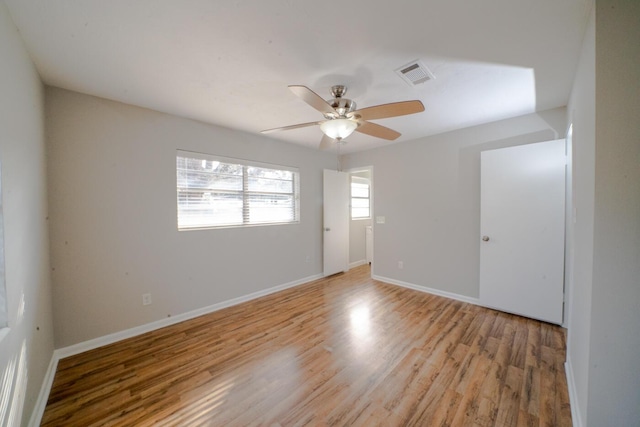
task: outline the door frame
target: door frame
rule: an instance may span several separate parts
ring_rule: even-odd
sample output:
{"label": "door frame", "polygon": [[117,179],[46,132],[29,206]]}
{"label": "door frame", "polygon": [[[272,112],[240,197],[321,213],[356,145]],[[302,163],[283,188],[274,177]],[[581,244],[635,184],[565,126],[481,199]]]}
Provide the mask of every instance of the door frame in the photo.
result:
{"label": "door frame", "polygon": [[[375,233],[374,198],[374,168],[373,164],[368,166],[356,167],[351,168],[345,171],[351,176],[354,173],[367,171],[369,175],[370,187],[369,201],[370,205],[370,224],[372,227],[373,238],[375,242]],[[375,243],[372,250],[372,259],[370,273],[372,277],[374,275]],[[351,212],[349,212],[349,223],[351,227]],[[351,204],[351,200],[349,200],[349,204]],[[366,239],[364,244],[366,245]]]}

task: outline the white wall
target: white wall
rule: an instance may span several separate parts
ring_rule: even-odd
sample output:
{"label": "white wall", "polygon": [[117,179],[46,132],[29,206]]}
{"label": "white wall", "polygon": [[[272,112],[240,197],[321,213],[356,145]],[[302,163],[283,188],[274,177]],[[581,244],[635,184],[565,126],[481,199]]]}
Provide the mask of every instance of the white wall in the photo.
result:
{"label": "white wall", "polygon": [[574,421],[578,427],[587,424],[587,404],[589,381],[589,350],[591,327],[591,308],[592,294],[594,237],[593,233],[594,219],[595,139],[595,17],[592,12],[584,40],[583,46],[568,108],[569,122],[573,124],[572,153],[570,168],[572,172],[572,185],[571,190],[574,212],[570,213],[570,222],[567,228],[567,266],[568,270],[566,287],[568,292],[568,308],[567,365],[574,383],[569,386],[574,388],[574,413],[578,419]]}
{"label": "white wall", "polygon": [[[374,216],[385,216],[386,224],[374,224],[374,275],[477,299],[479,292],[480,192],[480,152],[484,150],[561,138],[565,136],[566,124],[566,110],[561,108],[488,124],[345,156],[344,164],[347,169],[372,165],[374,169]],[[398,269],[398,261],[403,261],[404,269]]]}
{"label": "white wall", "polygon": [[596,49],[595,192],[593,273],[588,402],[588,426],[640,426],[640,286],[640,3],[636,0],[596,1]]}
{"label": "white wall", "polygon": [[14,426],[26,423],[33,408],[53,352],[53,334],[47,222],[46,161],[44,135],[43,90],[39,77],[23,45],[4,3],[0,1],[0,160],[2,167],[2,192],[4,212],[6,287],[7,292],[9,333],[0,341],[0,384],[8,383],[9,388],[0,388],[0,426]]}
{"label": "white wall", "polygon": [[[211,305],[272,287],[320,274],[322,269],[322,169],[336,167],[335,155],[110,101],[55,88],[47,88],[46,101],[49,167],[52,266],[53,270],[56,346],[60,348]],[[175,154],[177,148],[224,156],[299,167],[301,177],[301,224],[177,232],[176,225]],[[142,307],[142,293],[151,293],[153,304]]]}
{"label": "white wall", "polygon": [[577,413],[574,422],[579,426],[638,426],[640,418],[640,368],[637,361],[640,350],[640,227],[640,107],[640,25],[640,3],[632,0],[620,1],[595,1],[585,39],[568,109],[573,128],[573,202],[576,209],[573,232],[568,241],[571,261],[569,275],[570,305],[567,364],[572,374],[573,410]]}

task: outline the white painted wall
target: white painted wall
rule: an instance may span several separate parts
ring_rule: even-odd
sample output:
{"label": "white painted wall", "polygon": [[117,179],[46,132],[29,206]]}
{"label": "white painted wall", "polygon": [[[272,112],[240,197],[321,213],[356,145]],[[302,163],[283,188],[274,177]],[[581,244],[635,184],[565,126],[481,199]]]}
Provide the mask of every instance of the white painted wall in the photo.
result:
{"label": "white painted wall", "polygon": [[0,385],[6,380],[10,387],[0,389],[0,410],[0,425],[12,427],[26,423],[33,408],[54,349],[49,264],[49,246],[47,224],[46,161],[44,134],[43,89],[40,79],[25,49],[4,3],[0,1],[0,159],[2,165],[2,193],[4,209],[5,256],[9,333],[0,341]]}
{"label": "white painted wall", "polygon": [[640,3],[630,0],[624,1],[596,1],[586,34],[569,105],[569,121],[573,123],[572,165],[573,177],[572,189],[575,218],[568,240],[568,274],[569,308],[567,362],[570,375],[575,426],[637,426],[640,419],[640,368],[637,361],[640,350],[640,335],[637,330],[640,323],[640,142],[640,125],[637,116],[640,109],[640,44]]}
{"label": "white painted wall", "polygon": [[[374,245],[375,261],[372,273],[377,276],[473,298],[477,298],[479,293],[480,191],[480,152],[484,150],[555,139],[564,137],[566,125],[566,110],[562,108],[488,124],[345,156],[345,169],[372,165],[374,169],[374,216],[385,216],[386,224],[374,224]],[[403,261],[404,269],[398,269],[398,261]]]}
{"label": "white painted wall", "polygon": [[[321,269],[321,169],[335,166],[334,156],[258,137],[58,89],[47,89],[51,228],[58,348],[319,273]],[[572,199],[577,215],[568,243],[570,304],[568,350],[582,425],[635,425],[640,417],[640,388],[638,370],[640,307],[640,198],[638,92],[640,10],[637,1],[598,2],[597,12],[588,29],[568,111],[574,129],[572,153]],[[386,216],[386,224],[376,225],[376,275],[472,297],[478,296],[479,228],[479,153],[484,150],[563,137],[566,111],[557,109],[346,156],[344,166],[349,168],[373,165],[376,171],[374,193],[376,214]],[[5,8],[0,1],[0,147],[5,213],[7,285],[11,331],[0,344],[0,364],[4,369],[24,351],[27,383],[23,398],[14,381],[9,400],[24,408],[23,423],[29,416],[53,349],[47,231],[47,214],[41,84]],[[298,225],[179,233],[175,229],[174,153],[177,147],[234,157],[253,158],[301,167],[303,195],[302,223]],[[154,304],[142,308],[141,293],[152,292]],[[404,261],[404,270],[397,269],[398,260]],[[24,314],[18,310],[24,297]]]}
{"label": "white painted wall", "polygon": [[595,171],[593,276],[589,364],[590,368],[588,394],[588,426],[640,426],[640,280],[640,41],[640,3],[636,0],[596,1],[596,69]]}
{"label": "white painted wall", "polygon": [[573,404],[574,422],[576,426],[587,426],[587,405],[589,382],[589,347],[590,343],[594,240],[594,191],[595,169],[595,118],[596,114],[595,93],[595,17],[592,13],[586,33],[568,108],[569,122],[573,124],[571,143],[572,156],[569,166],[572,172],[570,191],[572,210],[567,228],[567,272],[566,279],[568,319],[567,350],[567,366],[571,373],[574,384],[568,384],[574,389]]}
{"label": "white painted wall", "polygon": [[[102,99],[54,88],[47,88],[46,99],[52,254],[56,339],[57,349],[81,342],[315,275],[322,273],[322,169],[336,167],[335,155]],[[175,153],[178,148],[224,156],[299,167],[301,178],[301,223],[297,224],[178,232],[176,226]],[[142,307],[142,293],[151,293],[153,304]]]}

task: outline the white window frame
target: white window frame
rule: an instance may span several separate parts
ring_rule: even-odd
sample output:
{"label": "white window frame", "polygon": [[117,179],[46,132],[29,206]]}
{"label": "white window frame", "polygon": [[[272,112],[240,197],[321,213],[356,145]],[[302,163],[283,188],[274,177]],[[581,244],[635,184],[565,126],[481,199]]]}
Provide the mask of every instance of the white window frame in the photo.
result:
{"label": "white window frame", "polygon": [[[371,183],[370,179],[351,174],[350,177],[350,212],[351,220],[364,220],[371,219]],[[354,199],[363,200],[368,200],[368,216],[353,216],[353,203]],[[367,185],[367,197],[353,196],[353,186],[354,182]]]}
{"label": "white window frame", "polygon": [[[300,175],[299,168],[219,156],[183,150],[177,150],[176,157],[176,182],[177,226],[180,231],[190,230],[272,225],[295,224],[300,223]],[[242,218],[241,222],[221,223],[216,221],[213,210],[209,215],[205,214],[200,218],[208,218],[210,222],[203,222],[187,224],[186,217],[181,219],[181,205],[180,196],[182,191],[187,191],[188,187],[181,187],[178,162],[181,157],[200,161],[224,163],[242,167],[242,189],[235,189],[215,190],[217,194],[224,193],[230,195],[241,201]],[[276,199],[281,197],[290,198],[292,214],[292,220],[251,220],[250,199],[260,196],[272,196]],[[250,178],[248,172],[251,167],[290,172],[292,193],[276,191],[258,191],[250,189]],[[206,193],[206,189],[196,189],[196,192],[201,190]],[[212,201],[211,206],[216,205]],[[193,191],[193,187],[188,190]]]}

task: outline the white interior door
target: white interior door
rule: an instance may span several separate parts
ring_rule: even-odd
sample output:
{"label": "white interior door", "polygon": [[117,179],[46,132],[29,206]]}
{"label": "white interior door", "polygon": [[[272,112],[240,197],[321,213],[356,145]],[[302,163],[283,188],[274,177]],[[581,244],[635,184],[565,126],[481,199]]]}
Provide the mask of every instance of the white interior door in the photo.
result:
{"label": "white interior door", "polygon": [[555,140],[546,142],[481,152],[481,231],[480,300],[483,305],[505,311],[561,325],[563,317],[565,165],[565,140]]}
{"label": "white interior door", "polygon": [[323,251],[324,277],[348,270],[349,258],[349,173],[330,170],[324,170],[323,187],[323,207],[324,217],[323,240]]}

